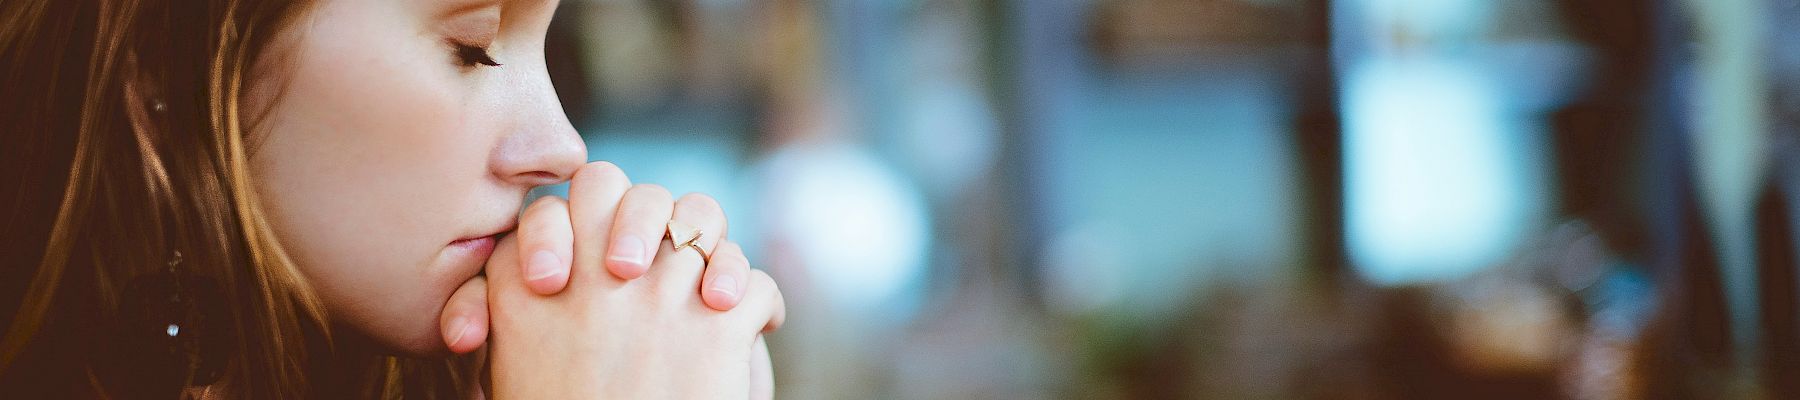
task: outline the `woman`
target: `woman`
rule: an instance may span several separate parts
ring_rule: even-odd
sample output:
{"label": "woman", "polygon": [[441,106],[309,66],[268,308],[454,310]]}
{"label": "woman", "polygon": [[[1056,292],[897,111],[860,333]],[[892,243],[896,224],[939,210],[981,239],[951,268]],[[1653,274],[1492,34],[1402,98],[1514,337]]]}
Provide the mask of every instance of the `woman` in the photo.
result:
{"label": "woman", "polygon": [[[726,221],[717,204],[704,195],[673,196],[655,185],[632,185],[622,171],[606,163],[584,164],[585,149],[562,113],[544,69],[543,42],[556,0],[317,0],[311,1],[11,0],[0,4],[0,155],[6,268],[1,273],[0,388],[34,397],[201,397],[234,398],[403,397],[740,397],[770,393],[767,353],[758,334],[781,324],[783,309],[779,291],[726,237]],[[570,180],[569,200],[544,197],[518,213],[527,189]]]}

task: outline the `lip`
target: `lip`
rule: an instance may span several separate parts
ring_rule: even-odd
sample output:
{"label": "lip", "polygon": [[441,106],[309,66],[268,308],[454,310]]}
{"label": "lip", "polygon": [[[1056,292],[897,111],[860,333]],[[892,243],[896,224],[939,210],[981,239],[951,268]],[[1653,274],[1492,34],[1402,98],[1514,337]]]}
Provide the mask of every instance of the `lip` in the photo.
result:
{"label": "lip", "polygon": [[493,247],[496,241],[496,235],[489,235],[480,237],[460,239],[450,242],[449,247],[460,249],[466,251],[472,252],[491,253]]}
{"label": "lip", "polygon": [[450,246],[456,246],[470,242],[476,242],[485,239],[494,239],[516,228],[516,216],[508,219],[503,223],[496,227],[477,234],[459,238],[450,242]]}
{"label": "lip", "polygon": [[516,221],[509,219],[506,223],[482,233],[453,240],[446,245],[449,268],[458,271],[465,271],[471,276],[478,274],[491,256],[497,244],[498,239],[515,228]]}
{"label": "lip", "polygon": [[471,276],[479,272],[493,253],[497,242],[497,235],[490,235],[475,238],[461,239],[451,242],[447,247],[446,252],[451,269],[457,271],[465,271]]}

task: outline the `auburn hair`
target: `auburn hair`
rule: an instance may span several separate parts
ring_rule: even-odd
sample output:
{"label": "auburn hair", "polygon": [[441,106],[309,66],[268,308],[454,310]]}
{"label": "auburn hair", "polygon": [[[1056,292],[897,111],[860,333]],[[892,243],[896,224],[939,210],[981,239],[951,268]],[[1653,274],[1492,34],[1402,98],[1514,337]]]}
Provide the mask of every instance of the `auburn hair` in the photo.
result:
{"label": "auburn hair", "polygon": [[[303,398],[335,393],[409,394],[434,395],[466,387],[453,360],[414,360],[334,354],[326,310],[280,246],[258,201],[248,165],[252,138],[240,105],[248,70],[283,28],[304,11],[305,4],[289,0],[11,0],[0,4],[0,165],[0,267],[0,386],[57,397],[174,397],[194,394],[192,375],[146,374],[118,353],[125,306],[151,300],[128,298],[122,294],[132,279],[167,268],[173,252],[181,252],[180,269],[218,283],[223,334],[216,335],[225,360],[221,377],[205,390],[231,398]],[[344,364],[367,366],[368,373],[343,373]]]}

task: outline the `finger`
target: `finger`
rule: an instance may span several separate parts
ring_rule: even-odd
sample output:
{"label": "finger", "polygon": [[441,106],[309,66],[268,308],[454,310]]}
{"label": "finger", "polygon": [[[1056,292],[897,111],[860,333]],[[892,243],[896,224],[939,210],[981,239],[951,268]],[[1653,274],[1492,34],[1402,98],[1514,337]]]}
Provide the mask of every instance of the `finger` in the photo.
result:
{"label": "finger", "polygon": [[540,295],[534,293],[523,283],[522,272],[523,268],[519,265],[520,244],[517,235],[506,235],[495,246],[494,252],[484,270],[485,284],[487,291],[486,298],[488,305],[488,331],[494,331],[499,326],[503,326],[507,318],[505,310],[525,304],[530,301],[541,299]]}
{"label": "finger", "polygon": [[761,332],[767,333],[779,329],[785,322],[786,313],[784,300],[774,280],[762,270],[752,269],[749,275],[749,284],[746,290],[749,295],[745,297],[733,313],[748,324],[757,324],[761,326]]}
{"label": "finger", "polygon": [[[590,277],[599,277],[604,261],[604,250],[610,242],[609,234],[612,230],[618,209],[624,195],[630,187],[630,182],[624,172],[611,163],[601,161],[587,164],[578,170],[572,179],[569,190],[570,214],[574,234],[572,279],[586,279]],[[619,279],[632,279],[638,276],[615,274]]]}
{"label": "finger", "polygon": [[486,279],[490,289],[490,294],[498,293],[514,285],[519,285],[521,269],[518,264],[518,237],[516,233],[502,236],[495,245],[494,250],[483,270],[483,275]]}
{"label": "finger", "polygon": [[464,354],[480,348],[486,342],[489,321],[486,280],[484,276],[476,276],[465,283],[454,292],[445,305],[440,318],[441,331],[446,344],[451,352],[457,354]]}
{"label": "finger", "polygon": [[560,292],[567,284],[572,256],[573,235],[568,207],[565,200],[552,196],[544,196],[533,202],[521,216],[518,230],[520,251],[518,260],[523,269],[523,280],[532,291],[541,295],[550,295]]}
{"label": "finger", "polygon": [[750,369],[751,373],[751,389],[750,398],[754,400],[768,400],[773,399],[774,389],[773,371],[771,359],[768,348],[763,336],[759,334],[756,338],[752,354]]}
{"label": "finger", "polygon": [[[719,241],[726,228],[725,217],[717,202],[710,197],[702,194],[687,194],[676,201],[670,220],[676,222],[669,225],[672,246],[682,246],[691,237],[699,250],[684,246],[675,250],[676,256],[667,263],[658,262],[656,270],[650,273],[664,275],[657,280],[657,286],[665,287],[685,296],[690,296],[699,291],[700,278],[708,263],[708,259],[716,250]],[[687,232],[674,232],[679,229]]]}
{"label": "finger", "polygon": [[700,288],[701,297],[707,306],[720,311],[728,311],[737,306],[745,292],[750,271],[750,265],[740,246],[728,239],[719,243],[705,269]]}
{"label": "finger", "polygon": [[660,243],[671,215],[673,206],[670,193],[660,186],[651,184],[639,184],[628,189],[620,201],[612,228],[605,264],[608,270],[621,279],[632,279],[644,275],[650,265]]}

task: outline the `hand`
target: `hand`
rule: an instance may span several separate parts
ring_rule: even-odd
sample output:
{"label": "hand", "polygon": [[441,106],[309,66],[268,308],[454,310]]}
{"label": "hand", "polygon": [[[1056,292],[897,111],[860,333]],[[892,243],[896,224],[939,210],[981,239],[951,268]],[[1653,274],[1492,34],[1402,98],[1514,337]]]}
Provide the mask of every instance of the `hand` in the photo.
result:
{"label": "hand", "polygon": [[[744,295],[732,312],[711,310],[693,295],[709,268],[694,250],[674,250],[669,242],[658,240],[654,260],[638,279],[624,280],[603,271],[597,257],[582,257],[578,245],[569,278],[561,294],[545,297],[524,288],[525,269],[518,264],[524,239],[503,239],[487,269],[493,326],[488,360],[496,397],[742,398],[751,393],[751,366],[762,346],[757,334],[780,326],[785,309],[774,282],[760,271],[749,270],[740,248],[729,240],[701,239],[701,247],[713,249],[712,268],[740,266],[747,270]],[[724,224],[716,209],[685,203],[674,206],[673,218],[711,233]],[[544,198],[533,204],[525,215],[551,214],[564,209],[560,199]]]}
{"label": "hand", "polygon": [[[604,253],[604,266],[616,278],[630,280],[642,276],[655,260],[657,242],[663,238],[672,213],[688,213],[698,220],[717,220],[717,227],[705,227],[702,243],[712,243],[728,237],[728,225],[717,202],[709,196],[693,193],[671,202],[671,193],[659,186],[650,184],[633,185],[620,168],[608,162],[592,162],[579,169],[571,179],[567,215],[551,212],[534,214],[528,210],[522,218],[519,233],[522,249],[519,262],[524,269],[525,283],[534,293],[553,296],[567,285],[572,264],[578,263],[599,263]],[[708,306],[720,311],[731,311],[744,293],[748,265],[707,265],[701,297]]]}
{"label": "hand", "polygon": [[[526,270],[524,284],[536,293],[547,296],[559,293],[568,284],[572,264],[576,263],[601,264],[600,257],[606,255],[604,265],[613,276],[627,280],[642,276],[655,258],[655,244],[663,235],[674,205],[667,190],[655,185],[632,185],[622,170],[609,162],[594,162],[583,166],[574,174],[570,183],[570,201],[556,210],[526,211],[516,234],[525,250],[518,253],[517,264]],[[439,319],[446,346],[454,353],[463,354],[480,348],[488,338],[489,314],[486,277],[477,277],[467,282],[452,295]],[[698,291],[706,305],[720,311],[730,311],[746,293],[749,266],[745,264],[709,264],[703,282],[709,289]],[[689,193],[679,202],[700,211],[720,210],[715,200],[703,195]],[[718,212],[719,224],[716,230],[708,230],[704,241],[725,238],[727,231],[722,212]]]}

